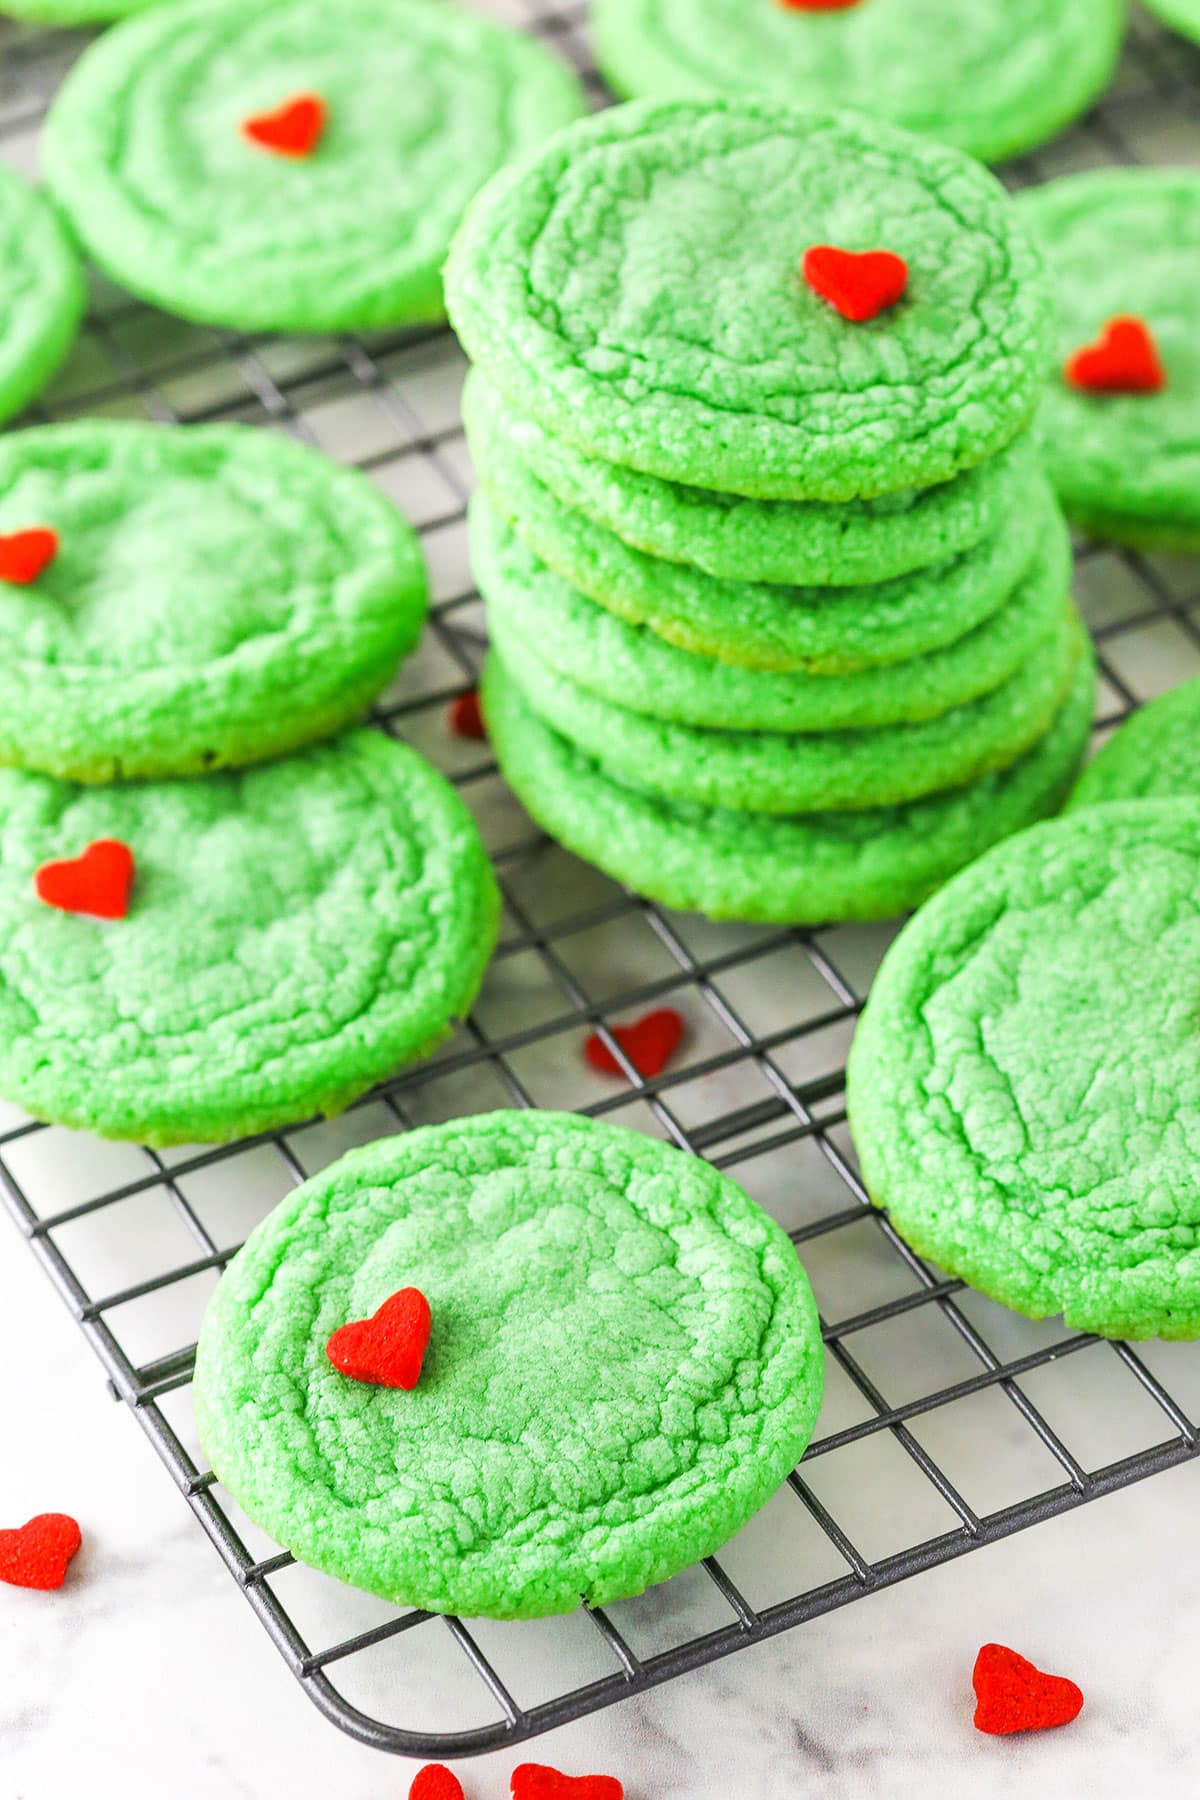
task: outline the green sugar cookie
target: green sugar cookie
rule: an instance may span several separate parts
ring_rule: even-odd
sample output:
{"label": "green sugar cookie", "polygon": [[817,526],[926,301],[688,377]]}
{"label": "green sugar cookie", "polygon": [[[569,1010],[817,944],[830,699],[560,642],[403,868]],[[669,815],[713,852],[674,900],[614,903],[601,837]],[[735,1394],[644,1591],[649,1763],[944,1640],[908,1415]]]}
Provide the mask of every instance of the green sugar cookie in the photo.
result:
{"label": "green sugar cookie", "polygon": [[1073,610],[1060,601],[1059,615],[1048,636],[1035,646],[1025,667],[992,692],[919,723],[802,734],[702,729],[653,719],[598,697],[550,668],[537,650],[509,630],[503,616],[490,621],[491,638],[501,659],[535,711],[614,778],[652,794],[701,805],[764,813],[867,809],[902,803],[942,789],[963,785],[1018,759],[1049,728],[1070,684],[1073,667],[1084,652],[1084,633]]}
{"label": "green sugar cookie", "polygon": [[[823,1355],[817,1312],[806,1276],[784,1231],[731,1180],[703,1161],[631,1131],[568,1114],[502,1112],[417,1130],[354,1151],[295,1191],[261,1223],[223,1277],[200,1332],[194,1388],[201,1439],[220,1479],[251,1518],[302,1560],[399,1604],[467,1616],[537,1617],[635,1595],[718,1549],[788,1476],[810,1438],[822,1397]],[[337,1372],[325,1354],[329,1335],[411,1285],[427,1297],[433,1325],[418,1384],[411,1391],[370,1385]]]}
{"label": "green sugar cookie", "polygon": [[891,581],[844,587],[801,587],[712,577],[695,567],[664,561],[633,547],[582,513],[568,510],[515,458],[482,461],[479,475],[490,498],[540,560],[566,582],[632,625],[643,625],[681,649],[753,669],[840,674],[900,661],[943,648],[996,612],[1016,590],[1037,552],[1053,501],[1039,468],[1027,466],[1020,502],[998,532],[951,562],[923,568]]}
{"label": "green sugar cookie", "polygon": [[1020,835],[964,871],[910,923],[884,959],[854,1039],[846,1091],[851,1126],[867,1190],[917,1252],[1008,1306],[1035,1318],[1061,1313],[1070,1327],[1111,1337],[1200,1337],[1200,1033],[1200,805],[1173,800],[1094,807]]}
{"label": "green sugar cookie", "polygon": [[[487,604],[491,632],[498,644],[513,643],[599,698],[657,719],[722,730],[803,732],[875,727],[930,718],[985,694],[1011,678],[1054,634],[1071,581],[1071,553],[1067,529],[1048,492],[1042,543],[1022,587],[992,616],[945,649],[922,657],[842,676],[754,671],[681,650],[644,627],[631,626],[554,576],[525,547],[480,493],[473,498],[470,514],[472,567]],[[509,664],[519,672],[519,656]]]}
{"label": "green sugar cookie", "polygon": [[[183,0],[131,18],[89,47],[67,78],[48,116],[44,144],[46,175],[86,249],[107,274],[144,299],[189,319],[250,330],[321,331],[378,327],[442,316],[441,268],[451,234],[471,194],[511,155],[576,116],[583,103],[574,75],[541,45],[465,9],[409,0],[282,0],[265,7],[236,0]],[[280,154],[248,139],[242,127],[307,94],[324,103],[325,128],[309,155]]]}
{"label": "green sugar cookie", "polygon": [[609,84],[620,94],[665,99],[706,94],[758,94],[792,102],[852,107],[995,162],[1031,149],[1064,129],[1106,89],[1115,69],[1125,25],[1124,0],[896,0],[853,0],[841,10],[805,10],[773,0],[596,0],[593,16],[597,61]]}
{"label": "green sugar cookie", "polygon": [[[376,731],[356,730],[331,743],[251,771],[192,780],[87,788],[17,771],[0,770],[0,1095],[45,1121],[153,1144],[227,1140],[338,1110],[402,1063],[431,1049],[473,1000],[495,938],[499,898],[473,822],[454,790],[416,754]],[[92,842],[115,839],[129,847],[137,867],[127,917],[107,921],[51,908],[35,895],[34,873],[46,863],[78,857]]]}
{"label": "green sugar cookie", "polygon": [[75,338],[86,305],[86,291],[82,272],[52,206],[14,171],[0,163],[0,420],[17,414],[46,386],[65,358]]}
{"label": "green sugar cookie", "polygon": [[264,759],[331,733],[361,712],[387,682],[419,633],[426,605],[426,578],[419,543],[404,518],[368,480],[281,435],[235,425],[185,428],[90,419],[0,437],[0,535],[46,526],[58,533],[58,553],[32,585],[0,585],[0,761],[83,781],[188,773]]}
{"label": "green sugar cookie", "polygon": [[160,4],[162,0],[0,0],[0,14],[24,20],[55,26],[68,27],[112,21],[124,18],[151,5]]}
{"label": "green sugar cookie", "polygon": [[1134,713],[1111,738],[1083,774],[1071,797],[1070,808],[1110,801],[1144,798],[1200,797],[1200,677],[1163,694]]}
{"label": "green sugar cookie", "polygon": [[889,917],[915,906],[946,879],[1001,838],[1056,809],[1072,782],[1088,741],[1095,695],[1094,663],[1089,653],[1078,660],[1066,702],[1047,734],[1021,761],[976,783],[895,808],[784,817],[705,808],[655,798],[618,783],[536,716],[495,656],[486,665],[483,692],[489,735],[505,778],[532,817],[564,846],[651,899],[714,917],[786,924]]}
{"label": "green sugar cookie", "polygon": [[1200,42],[1200,0],[1145,0],[1148,9],[1176,31]]}
{"label": "green sugar cookie", "polygon": [[[1039,262],[1000,184],[962,154],[849,114],[832,116],[768,102],[633,103],[577,124],[488,184],[457,232],[447,270],[447,305],[464,346],[513,408],[584,452],[674,481],[756,497],[838,502],[934,484],[988,459],[1018,434],[1034,410],[1050,360],[1053,314]],[[865,324],[852,323],[809,288],[801,272],[806,252],[816,245],[889,250],[907,261],[904,299]]]}
{"label": "green sugar cookie", "polygon": [[1061,179],[1021,196],[1022,217],[1043,246],[1057,289],[1062,320],[1061,359],[1094,342],[1108,320],[1133,315],[1150,328],[1167,379],[1163,391],[1126,394],[1084,392],[1069,384],[1061,368],[1050,382],[1041,415],[1048,470],[1070,516],[1084,529],[1123,544],[1200,552],[1200,298],[1195,275],[1200,262],[1200,170],[1154,168],[1097,171]]}
{"label": "green sugar cookie", "polygon": [[1029,433],[987,462],[934,487],[832,506],[791,501],[761,501],[673,483],[588,456],[507,408],[477,369],[470,371],[463,393],[463,417],[476,466],[499,486],[508,466],[535,477],[553,496],[634,547],[664,560],[695,565],[710,576],[740,582],[844,586],[884,581],[956,558],[1006,527],[1028,498],[1038,451]]}

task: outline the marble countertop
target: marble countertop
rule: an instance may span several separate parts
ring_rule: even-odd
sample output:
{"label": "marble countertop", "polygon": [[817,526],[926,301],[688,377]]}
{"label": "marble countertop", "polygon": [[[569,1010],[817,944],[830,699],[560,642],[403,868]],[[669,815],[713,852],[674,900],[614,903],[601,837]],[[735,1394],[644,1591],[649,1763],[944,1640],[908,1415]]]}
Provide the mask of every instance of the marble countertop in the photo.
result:
{"label": "marble countertop", "polygon": [[[504,1800],[511,1765],[529,1754],[573,1772],[610,1771],[624,1780],[628,1800],[766,1800],[811,1794],[828,1800],[925,1795],[1079,1797],[1195,1795],[1200,1779],[1195,1723],[1200,1575],[1194,1549],[1200,1470],[1194,1463],[846,1608],[834,1615],[538,1741],[535,1749],[459,1765],[469,1800]],[[6,1221],[0,1228],[0,1402],[5,1432],[0,1507],[5,1523],[44,1509],[75,1512],[86,1536],[65,1587],[55,1595],[0,1588],[0,1798],[9,1800],[305,1800],[405,1800],[413,1766],[356,1745],[326,1722],[294,1684],[130,1417],[109,1398],[100,1366]],[[1082,1684],[1088,1705],[1074,1726],[1035,1738],[994,1740],[972,1731],[969,1676],[975,1650],[985,1639],[1002,1640]]]}

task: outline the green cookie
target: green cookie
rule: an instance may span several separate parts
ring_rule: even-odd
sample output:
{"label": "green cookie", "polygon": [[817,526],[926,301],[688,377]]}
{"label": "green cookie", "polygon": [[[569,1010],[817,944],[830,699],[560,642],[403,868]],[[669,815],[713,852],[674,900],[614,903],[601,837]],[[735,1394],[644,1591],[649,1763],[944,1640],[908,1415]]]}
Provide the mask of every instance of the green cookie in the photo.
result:
{"label": "green cookie", "polygon": [[426,606],[426,578],[419,543],[405,520],[371,483],[284,436],[239,426],[175,427],[105,421],[82,421],[0,437],[0,535],[40,525],[58,532],[58,555],[32,586],[0,586],[0,761],[83,781],[188,773],[260,760],[329,734],[366,709],[418,637]]}
{"label": "green cookie", "polygon": [[[44,142],[46,174],[83,244],[106,273],[139,296],[186,318],[249,330],[325,331],[379,327],[442,315],[441,269],[451,234],[472,194],[509,156],[576,116],[583,103],[574,75],[539,44],[467,10],[413,0],[289,0],[247,6],[243,0],[181,0],[130,19],[88,49],[67,78],[49,114]],[[242,126],[305,94],[324,102],[326,125],[311,155],[283,155],[246,139]]]}
{"label": "green cookie", "polygon": [[1023,585],[990,618],[945,649],[927,656],[843,676],[753,671],[683,651],[643,627],[630,626],[550,573],[505,525],[481,493],[471,505],[471,549],[473,572],[487,603],[491,634],[498,644],[518,647],[509,665],[519,673],[523,656],[536,655],[558,673],[602,699],[661,720],[728,731],[811,732],[882,726],[931,718],[997,688],[1014,675],[1055,634],[1071,579],[1071,551],[1065,524],[1051,503],[1043,543]]}
{"label": "green cookie", "polygon": [[[631,1131],[567,1114],[506,1111],[409,1132],[353,1152],[297,1190],[262,1222],[224,1276],[202,1327],[194,1390],[201,1436],[218,1476],[250,1517],[304,1561],[395,1602],[441,1612],[509,1618],[561,1613],[639,1593],[718,1549],[791,1473],[812,1433],[823,1389],[823,1356],[817,1312],[807,1279],[787,1235],[734,1182],[703,1161]],[[405,1286],[423,1292],[433,1317],[430,1342],[415,1389],[374,1386],[335,1371],[325,1350],[332,1331],[372,1313]]]}
{"label": "green cookie", "polygon": [[1088,107],[1110,83],[1126,23],[1123,0],[937,0],[854,0],[842,11],[810,11],[773,0],[595,0],[593,26],[599,67],[618,94],[666,99],[701,94],[759,94],[790,101],[846,106],[925,134],[993,163],[1028,150],[1054,136]]}
{"label": "green cookie", "polygon": [[52,207],[14,171],[0,164],[0,420],[18,413],[45,387],[70,351],[85,309],[86,293],[83,274]]}
{"label": "green cookie", "polygon": [[1022,197],[1023,218],[1042,243],[1060,294],[1062,358],[1093,342],[1109,318],[1133,314],[1150,327],[1168,383],[1163,391],[1131,394],[1081,392],[1058,372],[1047,393],[1041,416],[1049,471],[1070,517],[1089,532],[1132,546],[1200,552],[1200,342],[1200,171],[1162,168],[1096,171],[1055,181]]}
{"label": "green cookie", "polygon": [[120,19],[162,0],[0,0],[0,13],[16,18],[56,26],[69,27]]}
{"label": "green cookie", "polygon": [[495,657],[486,665],[483,695],[490,737],[505,778],[534,819],[565,846],[641,893],[670,906],[718,917],[790,924],[889,917],[909,909],[999,839],[1056,809],[1075,775],[1089,736],[1095,692],[1094,666],[1089,654],[1077,662],[1070,695],[1047,735],[1018,763],[981,781],[896,808],[787,817],[710,809],[660,800],[619,784],[534,715]]}
{"label": "green cookie", "polygon": [[463,417],[476,466],[499,487],[507,467],[534,477],[556,498],[631,545],[660,559],[694,565],[713,577],[740,582],[844,586],[881,582],[956,558],[1006,527],[1029,495],[1037,449],[1028,433],[989,461],[937,486],[833,506],[790,501],[760,501],[672,483],[585,455],[532,421],[508,411],[478,370],[472,370],[463,391]]}
{"label": "green cookie", "polygon": [[[376,1081],[438,1043],[475,995],[495,937],[499,898],[473,822],[454,790],[416,754],[377,732],[363,730],[245,774],[89,789],[15,771],[0,771],[0,1095],[42,1120],[156,1144],[228,1140],[341,1109]],[[128,917],[106,922],[46,905],[34,893],[35,870],[110,838],[127,845],[137,864]]]}
{"label": "green cookie", "polygon": [[568,510],[515,457],[481,460],[480,477],[496,508],[515,525],[523,541],[556,575],[632,625],[643,625],[679,648],[747,668],[839,674],[897,662],[944,648],[1000,609],[1030,567],[1056,508],[1040,468],[1028,464],[1018,506],[997,533],[949,563],[926,567],[891,581],[844,587],[802,587],[715,578],[698,569],[645,554],[581,513]]}
{"label": "green cookie", "polygon": [[1113,1337],[1200,1337],[1200,1033],[1200,805],[1174,800],[1096,807],[1022,834],[960,874],[900,935],[877,976],[850,1055],[847,1086],[849,1117],[867,1190],[917,1252],[1003,1303],[1034,1318],[1062,1313],[1069,1327]]}
{"label": "green cookie", "polygon": [[871,809],[903,803],[943,789],[967,784],[1016,760],[1047,731],[1070,686],[1073,668],[1084,652],[1084,635],[1075,613],[1060,603],[1059,618],[1021,671],[990,693],[925,721],[861,730],[791,734],[746,731],[711,731],[660,721],[603,700],[551,669],[537,651],[493,619],[492,640],[501,659],[539,717],[595,761],[607,775],[647,793],[700,805],[762,813]]}
{"label": "green cookie", "polygon": [[1200,677],[1167,692],[1133,714],[1112,737],[1083,774],[1070,800],[1072,808],[1110,801],[1144,798],[1200,797]]}
{"label": "green cookie", "polygon": [[1177,31],[1200,42],[1200,0],[1145,0],[1148,9]]}
{"label": "green cookie", "polygon": [[[447,305],[464,346],[513,408],[582,451],[668,480],[755,497],[839,502],[931,485],[985,461],[1017,436],[1034,410],[1050,358],[1054,317],[1039,262],[1000,184],[962,154],[849,114],[831,116],[766,101],[631,104],[577,124],[487,185],[455,237],[447,272]],[[890,250],[908,263],[907,295],[868,323],[852,323],[809,288],[801,271],[807,249]]]}

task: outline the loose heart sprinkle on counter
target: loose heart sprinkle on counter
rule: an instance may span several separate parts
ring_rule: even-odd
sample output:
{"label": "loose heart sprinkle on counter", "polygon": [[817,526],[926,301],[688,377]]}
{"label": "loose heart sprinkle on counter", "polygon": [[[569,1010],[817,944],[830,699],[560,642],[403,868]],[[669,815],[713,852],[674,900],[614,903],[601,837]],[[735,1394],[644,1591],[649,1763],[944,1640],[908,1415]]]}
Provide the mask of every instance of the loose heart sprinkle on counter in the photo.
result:
{"label": "loose heart sprinkle on counter", "polygon": [[411,1785],[409,1792],[409,1800],[464,1800],[464,1791],[457,1777],[443,1765],[428,1765],[418,1772]]}
{"label": "loose heart sprinkle on counter", "polygon": [[803,261],[803,276],[809,287],[845,318],[856,323],[867,322],[897,303],[906,293],[909,270],[904,259],[887,250],[853,252],[831,246],[813,246],[806,251]]}
{"label": "loose heart sprinkle on counter", "polygon": [[111,920],[126,918],[135,872],[134,856],[128,846],[119,840],[103,839],[90,843],[79,857],[46,863],[36,870],[34,880],[36,894],[42,902],[60,910]]}
{"label": "loose heart sprinkle on counter", "polygon": [[1166,375],[1153,335],[1145,322],[1135,316],[1118,316],[1107,321],[1095,342],[1076,351],[1065,363],[1065,376],[1070,385],[1087,392],[1114,394],[1140,394],[1160,391],[1166,386]]}
{"label": "loose heart sprinkle on counter", "polygon": [[35,527],[0,536],[0,580],[18,586],[32,585],[56,556],[59,546],[58,534],[53,530],[45,527]]}
{"label": "loose heart sprinkle on counter", "polygon": [[611,1776],[595,1775],[571,1778],[546,1765],[524,1764],[514,1769],[511,1778],[511,1800],[623,1800],[623,1785]]}
{"label": "loose heart sprinkle on counter", "polygon": [[0,1530],[0,1581],[15,1586],[46,1591],[61,1588],[65,1579],[69,1563],[80,1547],[82,1539],[79,1524],[67,1514],[49,1513],[35,1516],[20,1528]]}
{"label": "loose heart sprinkle on counter", "polygon": [[1046,1729],[1069,1723],[1083,1709],[1084,1697],[1078,1686],[1068,1679],[1045,1674],[1025,1658],[1005,1646],[991,1643],[980,1648],[973,1672],[973,1684],[978,1703],[974,1717],[975,1727],[983,1733],[998,1735]]}
{"label": "loose heart sprinkle on counter", "polygon": [[324,132],[326,121],[326,106],[320,95],[302,94],[290,98],[274,110],[246,119],[241,128],[244,136],[256,145],[277,155],[298,159],[309,157],[316,148]]}
{"label": "loose heart sprinkle on counter", "polygon": [[368,1384],[411,1391],[418,1383],[431,1331],[431,1310],[425,1297],[417,1288],[406,1288],[389,1297],[370,1319],[345,1324],[330,1336],[326,1348],[329,1360],[341,1374]]}
{"label": "loose heart sprinkle on counter", "polygon": [[[677,1048],[684,1034],[685,1023],[681,1014],[673,1008],[662,1008],[650,1012],[632,1024],[610,1027],[611,1033],[641,1076],[651,1079],[661,1073]],[[624,1072],[612,1052],[597,1033],[591,1033],[586,1040],[584,1050],[586,1060],[593,1069],[605,1074],[623,1076]]]}
{"label": "loose heart sprinkle on counter", "polygon": [[484,740],[487,734],[481,711],[478,692],[471,690],[457,697],[448,708],[447,723],[452,734],[465,740]]}

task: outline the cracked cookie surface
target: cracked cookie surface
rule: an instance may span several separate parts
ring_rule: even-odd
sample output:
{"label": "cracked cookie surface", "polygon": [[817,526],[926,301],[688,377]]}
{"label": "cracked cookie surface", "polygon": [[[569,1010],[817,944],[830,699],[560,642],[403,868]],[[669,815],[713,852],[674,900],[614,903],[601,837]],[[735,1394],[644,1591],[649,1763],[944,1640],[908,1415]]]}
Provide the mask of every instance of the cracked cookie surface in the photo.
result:
{"label": "cracked cookie surface", "polygon": [[671,906],[715,917],[786,923],[887,918],[916,905],[945,880],[1001,838],[1056,809],[1071,784],[1089,737],[1096,687],[1093,657],[1087,653],[1078,660],[1067,699],[1044,738],[1010,768],[964,787],[892,808],[786,816],[737,812],[656,798],[619,783],[538,717],[494,655],[484,669],[483,699],[489,734],[506,780],[537,822],[569,849],[638,891]]}
{"label": "cracked cookie surface", "polygon": [[[828,115],[765,102],[633,103],[583,121],[487,184],[457,232],[447,269],[448,310],[467,352],[514,408],[583,451],[666,479],[755,497],[842,501],[936,483],[984,461],[1016,437],[1039,399],[1052,343],[1052,310],[1040,264],[1000,184],[969,157],[852,115]],[[807,248],[830,243],[849,249],[885,248],[906,259],[909,281],[904,299],[867,324],[851,324],[810,290],[800,273]]]}
{"label": "cracked cookie surface", "polygon": [[0,534],[36,525],[57,531],[58,552],[33,585],[0,585],[0,761],[80,781],[183,774],[258,761],[332,733],[364,711],[416,640],[425,614],[427,577],[417,537],[395,507],[365,479],[283,436],[236,425],[175,427],[95,420],[34,429],[0,438]]}
{"label": "cracked cookie surface", "polygon": [[878,973],[852,1046],[847,1086],[849,1116],[866,1188],[910,1244],[949,1272],[1030,1317],[1062,1314],[1068,1326],[1109,1336],[1191,1338],[1200,1334],[1200,867],[1200,804],[1163,799],[1090,808],[1027,832],[990,852],[929,902],[899,936]]}
{"label": "cracked cookie surface", "polygon": [[[450,785],[415,753],[372,730],[355,730],[332,742],[244,773],[90,789],[14,770],[0,770],[0,1095],[38,1117],[105,1136],[162,1143],[223,1141],[339,1109],[402,1063],[434,1047],[473,999],[494,942],[498,910],[495,883],[472,819]],[[127,844],[137,866],[128,916],[112,923],[50,909],[34,895],[34,871],[107,838]]]}
{"label": "cracked cookie surface", "polygon": [[[820,1403],[824,1360],[810,1284],[786,1235],[736,1184],[703,1161],[636,1133],[574,1116],[523,1110],[457,1120],[358,1149],[298,1189],[257,1228],[222,1280],[201,1331],[195,1389],[201,1436],[218,1474],[250,1517],[306,1562],[402,1604],[468,1615],[529,1618],[635,1594],[717,1549],[784,1481],[808,1442]],[[409,1392],[367,1386],[338,1375],[324,1352],[331,1330],[371,1312],[401,1285],[417,1285],[432,1307],[432,1334],[418,1386]]]}
{"label": "cracked cookie surface", "polygon": [[0,165],[0,420],[16,414],[44,388],[65,358],[75,338],[85,308],[86,292],[82,270],[54,211],[45,198],[12,169]]}
{"label": "cracked cookie surface", "polygon": [[[408,0],[292,0],[264,7],[235,0],[184,0],[148,10],[107,32],[80,57],[50,108],[43,141],[47,178],[84,246],[107,274],[140,297],[189,319],[250,330],[318,331],[377,327],[442,317],[441,269],[451,234],[472,194],[508,157],[577,116],[583,101],[573,73],[540,44],[468,10]],[[305,92],[325,103],[326,127],[312,155],[273,156],[245,139],[242,124]]]}

